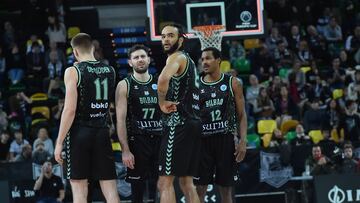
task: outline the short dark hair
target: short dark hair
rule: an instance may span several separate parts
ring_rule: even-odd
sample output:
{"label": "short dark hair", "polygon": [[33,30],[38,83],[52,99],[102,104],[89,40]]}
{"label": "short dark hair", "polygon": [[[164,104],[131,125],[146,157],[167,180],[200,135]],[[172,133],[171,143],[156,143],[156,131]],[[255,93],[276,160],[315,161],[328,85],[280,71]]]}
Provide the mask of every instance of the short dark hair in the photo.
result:
{"label": "short dark hair", "polygon": [[131,54],[136,51],[139,50],[144,50],[149,57],[150,48],[147,47],[147,46],[140,44],[136,44],[132,46],[128,51],[128,56],[129,60],[131,58]]}
{"label": "short dark hair", "polygon": [[73,37],[71,41],[71,46],[74,48],[78,48],[83,52],[88,53],[90,52],[92,47],[93,47],[92,40],[91,36],[85,33],[79,33]]}
{"label": "short dark hair", "polygon": [[164,28],[168,26],[177,28],[178,32],[178,37],[183,37],[185,39],[187,38],[186,34],[184,32],[182,25],[174,23],[170,23],[172,24],[168,24],[163,27]]}
{"label": "short dark hair", "polygon": [[184,50],[184,46],[185,48],[184,44],[187,39],[187,37],[182,26],[182,25],[174,23],[169,24],[165,25],[162,29],[163,29],[168,26],[173,27],[175,27],[178,31],[178,38],[182,37],[183,38],[183,42],[181,48],[180,46],[178,50]]}
{"label": "short dark hair", "polygon": [[215,59],[221,59],[221,53],[217,48],[213,47],[208,47],[204,49],[203,48],[202,52],[209,51],[211,51]]}

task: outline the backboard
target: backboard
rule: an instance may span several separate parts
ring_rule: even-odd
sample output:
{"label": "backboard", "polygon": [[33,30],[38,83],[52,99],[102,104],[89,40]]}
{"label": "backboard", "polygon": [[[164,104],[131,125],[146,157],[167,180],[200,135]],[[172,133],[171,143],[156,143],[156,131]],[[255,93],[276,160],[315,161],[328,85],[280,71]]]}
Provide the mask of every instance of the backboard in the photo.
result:
{"label": "backboard", "polygon": [[193,27],[203,25],[224,25],[226,30],[222,33],[223,37],[255,37],[264,34],[263,0],[226,0],[222,1],[206,0],[157,0],[147,0],[147,13],[149,20],[148,26],[149,30],[148,34],[152,42],[153,41],[161,41],[161,30],[166,24],[175,23],[179,24],[183,26],[189,38],[195,38]]}

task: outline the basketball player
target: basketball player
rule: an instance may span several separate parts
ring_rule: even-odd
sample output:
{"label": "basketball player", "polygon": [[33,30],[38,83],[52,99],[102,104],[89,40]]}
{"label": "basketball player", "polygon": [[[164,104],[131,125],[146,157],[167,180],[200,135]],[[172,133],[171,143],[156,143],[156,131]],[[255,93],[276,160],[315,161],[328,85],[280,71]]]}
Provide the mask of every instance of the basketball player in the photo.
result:
{"label": "basketball player", "polygon": [[[142,203],[144,192],[146,179],[157,179],[157,167],[162,128],[160,118],[161,113],[158,105],[157,90],[157,82],[156,78],[149,74],[148,69],[150,62],[150,58],[148,55],[149,49],[142,45],[135,45],[128,50],[128,63],[133,69],[132,75],[119,82],[116,91],[116,102],[117,124],[118,134],[122,149],[122,160],[128,169],[126,180],[131,183],[132,195],[132,203]],[[150,194],[156,194],[156,187],[154,184],[153,190]]]}
{"label": "basketball player", "polygon": [[[222,203],[233,203],[232,187],[234,184],[235,170],[236,162],[242,161],[246,152],[246,142],[247,120],[244,108],[244,100],[242,87],[239,80],[229,75],[222,74],[220,71],[221,54],[219,50],[212,47],[203,49],[201,58],[203,70],[205,75],[201,77],[200,88],[200,112],[202,124],[201,152],[198,178],[194,178],[201,203],[204,202],[207,186],[214,183],[218,186],[222,201]],[[236,135],[240,135],[240,139],[237,139]]]}
{"label": "basketball player", "polygon": [[162,30],[162,44],[164,52],[168,55],[166,64],[159,77],[158,82],[158,95],[160,107],[164,114],[163,125],[163,137],[160,149],[159,162],[159,176],[158,186],[160,193],[160,199],[161,203],[176,203],[173,185],[174,177],[179,177],[179,181],[180,187],[185,196],[187,202],[194,203],[198,203],[199,199],[194,186],[192,177],[196,174],[197,170],[201,128],[201,123],[197,114],[199,109],[198,102],[199,97],[198,93],[199,81],[199,77],[194,63],[190,57],[183,50],[185,36],[180,26],[176,25],[167,25]]}
{"label": "basketball player", "polygon": [[61,154],[64,140],[66,136],[66,171],[67,177],[70,181],[72,190],[73,202],[78,203],[86,203],[88,192],[88,179],[99,180],[101,188],[107,202],[116,203],[120,202],[116,187],[116,175],[114,159],[111,146],[109,129],[108,125],[109,113],[109,104],[115,88],[115,72],[113,68],[100,62],[95,59],[93,54],[94,50],[91,37],[87,34],[83,33],[78,33],[71,41],[71,45],[75,56],[78,62],[72,67],[67,68],[65,72],[64,80],[66,88],[65,103],[61,118],[59,133],[55,149],[55,160],[62,165],[63,161]]}

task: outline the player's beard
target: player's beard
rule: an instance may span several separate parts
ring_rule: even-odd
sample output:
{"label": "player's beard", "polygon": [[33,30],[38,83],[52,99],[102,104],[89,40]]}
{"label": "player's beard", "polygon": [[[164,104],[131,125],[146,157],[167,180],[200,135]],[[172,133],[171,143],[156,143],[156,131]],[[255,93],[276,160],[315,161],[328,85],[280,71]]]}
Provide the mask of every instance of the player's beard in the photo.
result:
{"label": "player's beard", "polygon": [[149,68],[140,68],[134,67],[134,71],[137,73],[141,74],[145,73],[148,69]]}
{"label": "player's beard", "polygon": [[179,46],[179,38],[174,45],[173,45],[167,50],[164,49],[164,45],[163,48],[164,53],[169,55],[175,52],[175,50],[176,52]]}

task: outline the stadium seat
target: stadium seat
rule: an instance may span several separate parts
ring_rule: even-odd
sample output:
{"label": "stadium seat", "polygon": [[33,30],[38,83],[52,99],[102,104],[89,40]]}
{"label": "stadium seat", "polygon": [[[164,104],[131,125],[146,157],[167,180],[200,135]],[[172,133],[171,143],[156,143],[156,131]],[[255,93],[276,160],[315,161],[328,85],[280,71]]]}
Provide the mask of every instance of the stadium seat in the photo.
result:
{"label": "stadium seat", "polygon": [[47,94],[43,93],[36,93],[34,94],[29,98],[33,101],[44,101],[48,100],[48,98]]}
{"label": "stadium seat", "polygon": [[48,107],[46,106],[41,106],[37,107],[33,107],[31,110],[31,115],[35,114],[36,113],[42,113],[40,114],[44,115],[45,118],[50,119],[50,111]]}
{"label": "stadium seat", "polygon": [[220,69],[222,73],[226,73],[230,71],[231,67],[231,65],[229,61],[228,60],[224,60],[222,61],[221,61],[220,65]]}
{"label": "stadium seat", "polygon": [[121,146],[119,142],[113,142],[112,145],[112,150],[115,151],[121,151]]}
{"label": "stadium seat", "polygon": [[274,133],[272,132],[276,129],[277,125],[275,120],[259,120],[257,124],[258,132],[259,134]]}
{"label": "stadium seat", "polygon": [[80,33],[80,28],[76,26],[71,26],[73,27],[69,27],[67,31],[68,39],[72,39],[76,34]]}
{"label": "stadium seat", "polygon": [[343,90],[341,89],[335,89],[335,91],[334,89],[332,93],[333,99],[337,99],[342,97],[343,95]]}
{"label": "stadium seat", "polygon": [[340,143],[340,141],[344,139],[344,129],[340,129],[340,136],[337,130],[336,129],[332,129],[331,132],[330,139],[336,142],[336,143]]}
{"label": "stadium seat", "polygon": [[259,135],[255,134],[250,134],[248,135],[247,136],[247,145],[252,148],[259,148],[260,146],[260,139]]}
{"label": "stadium seat", "polygon": [[269,147],[272,137],[272,134],[270,133],[269,133],[262,135],[262,136],[261,138],[263,142],[261,143],[263,143],[263,147],[265,148]]}
{"label": "stadium seat", "polygon": [[284,121],[281,125],[280,129],[283,134],[286,134],[289,130],[293,129],[297,128],[295,127],[300,123],[296,120],[286,120],[288,121]]}
{"label": "stadium seat", "polygon": [[284,80],[285,79],[287,79],[288,69],[286,68],[282,68],[279,70],[279,74],[280,78]]}
{"label": "stadium seat", "polygon": [[305,73],[311,70],[311,67],[307,67],[309,66],[305,67],[301,67],[301,71],[304,73]]}
{"label": "stadium seat", "polygon": [[240,73],[250,72],[251,68],[250,63],[250,61],[245,58],[239,58],[241,59],[236,59],[233,65],[234,65],[234,69],[235,69]]}
{"label": "stadium seat", "polygon": [[311,130],[313,131],[309,131],[309,135],[311,138],[314,144],[316,144],[320,142],[320,141],[324,139],[323,135],[322,134],[321,130]]}
{"label": "stadium seat", "polygon": [[260,46],[260,40],[258,39],[245,39],[244,42],[244,48],[248,50],[249,49],[259,48]]}
{"label": "stadium seat", "polygon": [[296,132],[294,131],[290,131],[286,133],[285,137],[288,142],[292,142],[290,141],[296,138]]}

